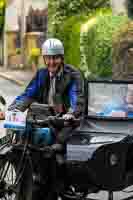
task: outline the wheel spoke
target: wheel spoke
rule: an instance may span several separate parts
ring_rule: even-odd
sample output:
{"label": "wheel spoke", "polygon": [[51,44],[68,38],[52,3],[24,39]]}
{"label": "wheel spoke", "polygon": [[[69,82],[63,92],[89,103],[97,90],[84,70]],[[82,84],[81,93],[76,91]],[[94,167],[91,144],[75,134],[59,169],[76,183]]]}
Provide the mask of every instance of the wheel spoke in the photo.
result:
{"label": "wheel spoke", "polygon": [[0,185],[1,191],[0,196],[0,200],[15,200],[16,194],[14,189],[14,192],[11,188],[12,185],[12,188],[15,183],[16,177],[16,173],[15,166],[10,162],[12,161],[2,160],[0,167]]}

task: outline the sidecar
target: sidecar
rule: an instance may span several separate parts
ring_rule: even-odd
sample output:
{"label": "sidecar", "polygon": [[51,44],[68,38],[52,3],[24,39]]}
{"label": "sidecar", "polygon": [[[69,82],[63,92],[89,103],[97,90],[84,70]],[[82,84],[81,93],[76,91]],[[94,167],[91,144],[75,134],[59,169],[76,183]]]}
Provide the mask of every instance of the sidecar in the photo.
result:
{"label": "sidecar", "polygon": [[71,179],[71,183],[74,187],[77,192],[83,192],[87,193],[96,192],[100,190],[104,190],[109,191],[109,200],[113,199],[113,191],[120,191],[133,184],[133,82],[121,81],[88,81],[86,84],[86,104],[85,115],[81,121],[81,125],[75,131],[72,136],[69,140],[67,146],[67,163]]}

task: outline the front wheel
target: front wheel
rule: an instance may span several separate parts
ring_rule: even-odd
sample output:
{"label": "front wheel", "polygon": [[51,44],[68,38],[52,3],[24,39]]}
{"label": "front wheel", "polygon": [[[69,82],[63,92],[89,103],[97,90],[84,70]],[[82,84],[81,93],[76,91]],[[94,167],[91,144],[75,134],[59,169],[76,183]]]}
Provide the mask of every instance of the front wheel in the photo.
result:
{"label": "front wheel", "polygon": [[0,162],[0,200],[18,200],[16,199],[17,195],[16,195],[17,193],[17,187],[15,181],[16,183],[16,170],[14,165],[11,161],[4,159],[3,158]]}
{"label": "front wheel", "polygon": [[[0,158],[0,200],[32,200],[32,178],[30,178],[32,173],[32,170],[29,169],[27,173],[24,172],[27,170],[27,163],[23,158],[21,161],[21,158],[22,154],[17,152],[12,152]],[[27,176],[28,173],[28,178]]]}

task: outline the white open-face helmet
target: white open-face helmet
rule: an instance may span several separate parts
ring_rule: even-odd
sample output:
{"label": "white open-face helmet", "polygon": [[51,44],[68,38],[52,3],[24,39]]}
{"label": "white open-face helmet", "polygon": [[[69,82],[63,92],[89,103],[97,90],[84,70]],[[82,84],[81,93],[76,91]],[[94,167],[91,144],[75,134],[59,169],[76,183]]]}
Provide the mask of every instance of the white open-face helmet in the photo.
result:
{"label": "white open-face helmet", "polygon": [[45,55],[52,55],[50,56],[55,55],[64,55],[64,49],[63,45],[61,41],[55,38],[51,38],[49,39],[48,39],[43,43],[42,48],[42,53],[43,57]]}

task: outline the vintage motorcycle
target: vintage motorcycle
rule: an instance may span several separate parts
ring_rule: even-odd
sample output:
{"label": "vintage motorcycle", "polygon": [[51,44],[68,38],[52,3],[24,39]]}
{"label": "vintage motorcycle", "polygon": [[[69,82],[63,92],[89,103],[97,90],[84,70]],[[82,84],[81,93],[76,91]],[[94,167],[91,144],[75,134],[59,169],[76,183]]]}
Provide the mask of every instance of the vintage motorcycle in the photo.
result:
{"label": "vintage motorcycle", "polygon": [[[128,89],[132,90],[133,82],[119,81],[88,81],[86,84],[86,109],[84,115],[81,119],[80,124],[73,132],[66,146],[66,162],[67,172],[69,179],[69,184],[67,188],[61,187],[58,193],[58,199],[67,200],[82,200],[89,199],[88,194],[104,190],[108,191],[108,200],[113,200],[113,191],[125,191],[126,187],[131,186],[133,182],[133,118],[131,114],[132,110],[132,106],[128,104],[126,97]],[[43,113],[49,112],[49,109],[44,108],[40,118],[36,118],[40,105],[33,105],[34,117],[30,118],[27,121],[25,129],[21,126],[22,129],[18,130],[18,128],[14,127],[13,133],[8,136],[6,141],[2,143],[0,151],[0,198],[7,199],[27,200],[39,198],[46,198],[49,187],[49,175],[48,171],[49,167],[48,162],[52,162],[50,158],[56,159],[55,154],[51,154],[48,147],[53,143],[53,136],[52,131],[55,124],[61,126],[65,122],[60,118],[44,118]]]}

